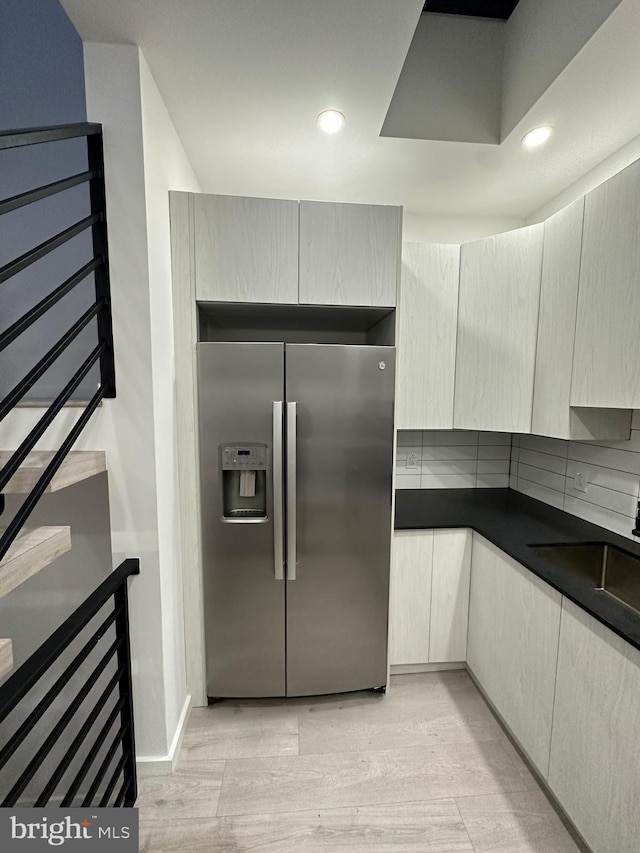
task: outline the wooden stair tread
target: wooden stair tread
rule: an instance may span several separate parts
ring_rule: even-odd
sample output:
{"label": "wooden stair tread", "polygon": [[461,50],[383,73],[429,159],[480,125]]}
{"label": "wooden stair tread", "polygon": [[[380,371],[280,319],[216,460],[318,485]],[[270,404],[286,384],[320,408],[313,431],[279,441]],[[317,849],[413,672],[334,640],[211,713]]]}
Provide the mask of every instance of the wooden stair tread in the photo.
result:
{"label": "wooden stair tread", "polygon": [[[46,492],[54,492],[106,471],[106,460],[104,451],[72,451],[68,454],[47,488]],[[28,494],[42,474],[44,469],[51,459],[55,451],[32,451],[27,457],[19,469],[3,490],[4,494]],[[12,455],[12,451],[0,451],[0,469]]]}
{"label": "wooden stair tread", "polygon": [[44,526],[39,528],[24,529],[14,542],[0,563],[0,598],[7,594],[37,572],[51,563],[61,555],[71,549],[70,526]]}
{"label": "wooden stair tread", "polygon": [[13,667],[13,656],[12,641],[9,639],[0,639],[0,679],[2,679],[12,671]]}

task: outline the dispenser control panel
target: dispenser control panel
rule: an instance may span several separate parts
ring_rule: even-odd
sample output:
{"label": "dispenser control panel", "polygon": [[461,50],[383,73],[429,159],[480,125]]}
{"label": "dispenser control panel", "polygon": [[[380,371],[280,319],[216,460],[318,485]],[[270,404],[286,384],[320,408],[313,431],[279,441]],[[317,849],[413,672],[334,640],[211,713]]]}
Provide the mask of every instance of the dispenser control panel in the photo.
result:
{"label": "dispenser control panel", "polygon": [[267,446],[263,444],[247,444],[243,445],[227,444],[221,445],[221,467],[223,471],[236,470],[253,470],[255,471],[266,470],[266,454]]}

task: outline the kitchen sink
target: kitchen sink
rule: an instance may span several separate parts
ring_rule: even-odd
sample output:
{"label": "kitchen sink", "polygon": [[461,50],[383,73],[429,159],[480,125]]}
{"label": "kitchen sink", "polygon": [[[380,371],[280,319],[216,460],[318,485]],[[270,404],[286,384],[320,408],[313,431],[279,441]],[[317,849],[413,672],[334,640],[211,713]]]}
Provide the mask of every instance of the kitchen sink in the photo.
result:
{"label": "kitchen sink", "polygon": [[563,543],[546,545],[530,545],[533,551],[551,562],[564,568],[592,583],[595,588],[604,592],[640,614],[640,557],[634,555],[607,543]]}

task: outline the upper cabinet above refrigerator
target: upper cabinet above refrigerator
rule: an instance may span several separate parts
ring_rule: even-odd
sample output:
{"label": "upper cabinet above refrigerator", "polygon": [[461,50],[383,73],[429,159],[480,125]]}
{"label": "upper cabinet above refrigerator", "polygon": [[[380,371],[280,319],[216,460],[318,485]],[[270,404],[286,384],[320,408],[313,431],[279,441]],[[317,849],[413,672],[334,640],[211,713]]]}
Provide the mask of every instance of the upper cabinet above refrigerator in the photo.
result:
{"label": "upper cabinet above refrigerator", "polygon": [[401,230],[402,208],[390,206],[300,201],[299,304],[310,304],[394,307],[400,266]]}
{"label": "upper cabinet above refrigerator", "polygon": [[202,301],[266,304],[384,307],[395,308],[400,255],[402,208],[388,206],[330,203],[194,194],[192,219],[196,299]]}
{"label": "upper cabinet above refrigerator", "polygon": [[298,201],[194,194],[194,207],[196,300],[213,301],[296,304],[298,300]]}

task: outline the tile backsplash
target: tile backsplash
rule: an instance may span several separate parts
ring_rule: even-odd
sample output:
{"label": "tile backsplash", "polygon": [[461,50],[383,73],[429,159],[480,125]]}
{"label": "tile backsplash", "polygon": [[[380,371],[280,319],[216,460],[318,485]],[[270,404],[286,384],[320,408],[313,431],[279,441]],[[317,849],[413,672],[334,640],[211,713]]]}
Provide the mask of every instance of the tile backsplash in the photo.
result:
{"label": "tile backsplash", "polygon": [[471,488],[499,488],[508,486],[511,449],[511,434],[505,433],[452,430],[442,431],[425,430],[421,431],[398,431],[396,462],[396,489]]}
{"label": "tile backsplash", "polygon": [[[636,410],[633,415],[631,439],[627,441],[595,441],[585,442],[561,440],[530,435],[513,435],[510,487],[627,537],[633,539],[631,532],[634,526],[637,502],[640,496],[640,410]],[[576,473],[582,473],[586,479],[586,492],[576,488]]]}
{"label": "tile backsplash", "polygon": [[[454,430],[397,431],[396,489],[470,488],[511,488],[639,542],[631,533],[635,525],[636,508],[640,495],[640,409],[633,412],[631,439],[627,441],[570,441],[532,435]],[[586,479],[586,492],[576,489],[576,473],[582,473]]]}

